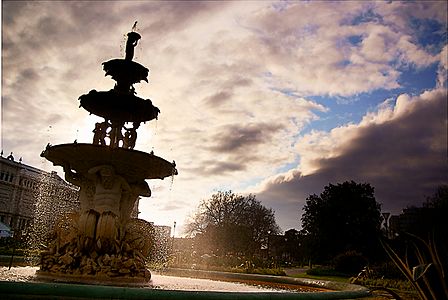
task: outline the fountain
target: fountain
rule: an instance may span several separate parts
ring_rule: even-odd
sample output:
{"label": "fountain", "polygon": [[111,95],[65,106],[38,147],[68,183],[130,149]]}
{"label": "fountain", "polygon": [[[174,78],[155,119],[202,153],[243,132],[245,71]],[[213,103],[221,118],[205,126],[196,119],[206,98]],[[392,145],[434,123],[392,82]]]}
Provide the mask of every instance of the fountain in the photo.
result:
{"label": "fountain", "polygon": [[[148,282],[151,276],[144,264],[152,246],[153,229],[149,222],[131,217],[131,213],[138,197],[152,195],[145,179],[160,179],[178,174],[175,165],[151,153],[134,150],[137,138],[137,130],[142,122],[150,121],[157,118],[160,110],[152,104],[151,100],[137,97],[133,85],[143,80],[148,82],[148,69],[133,61],[134,49],[141,37],[137,32],[132,31],[127,34],[126,55],[124,59],[114,59],[103,63],[104,72],[116,81],[114,88],[108,91],[92,91],[79,97],[80,106],[92,114],[102,117],[104,121],[95,124],[93,140],[92,144],[72,143],[52,146],[48,145],[41,155],[55,165],[63,167],[66,180],[80,188],[80,210],[64,217],[55,227],[54,240],[47,251],[42,254],[40,268],[38,275],[42,277],[57,277],[59,281],[92,282],[107,284],[140,284]],[[128,128],[125,123],[133,123]]]}
{"label": "fountain", "polygon": [[[146,267],[146,260],[153,245],[154,229],[150,223],[133,217],[132,212],[138,197],[151,197],[151,191],[145,180],[156,179],[177,175],[176,165],[155,155],[134,149],[140,124],[157,118],[160,111],[150,100],[137,97],[133,84],[148,80],[148,69],[133,61],[134,49],[141,37],[134,28],[127,35],[125,59],[114,59],[103,63],[104,71],[116,81],[114,88],[108,91],[92,91],[79,97],[80,107],[105,120],[95,124],[92,144],[77,143],[48,145],[41,155],[55,165],[63,167],[66,180],[79,187],[80,210],[63,216],[55,226],[52,235],[53,239],[47,250],[41,254],[40,268],[37,272],[32,268],[17,271],[19,275],[11,275],[15,280],[0,281],[0,297],[11,299],[33,298],[44,299],[51,295],[52,299],[62,298],[171,299],[333,299],[361,298],[369,294],[367,289],[354,285],[295,278],[190,270],[165,270],[171,281],[164,283],[163,276],[155,274],[151,280],[151,273]],[[247,288],[242,292],[236,284],[227,281],[257,284],[263,283],[271,287],[286,286],[295,286],[294,291],[299,291],[299,284],[306,288],[304,293],[262,289],[258,290]],[[184,277],[204,278],[214,280],[201,285],[194,279]],[[217,290],[212,288],[223,282],[231,286]],[[5,280],[6,271],[0,268],[0,279]],[[28,275],[20,275],[22,271]],[[158,288],[165,285],[164,289]]]}

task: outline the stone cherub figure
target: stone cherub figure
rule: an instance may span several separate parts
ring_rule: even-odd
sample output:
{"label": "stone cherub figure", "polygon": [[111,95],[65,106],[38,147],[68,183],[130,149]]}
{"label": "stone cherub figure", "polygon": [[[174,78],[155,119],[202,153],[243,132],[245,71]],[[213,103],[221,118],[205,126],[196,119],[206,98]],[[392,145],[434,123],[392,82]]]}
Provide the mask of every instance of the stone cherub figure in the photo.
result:
{"label": "stone cherub figure", "polygon": [[140,122],[133,122],[133,127],[131,128],[124,127],[126,130],[123,141],[123,148],[134,149],[136,143],[137,137],[137,129],[139,128],[140,124]]}
{"label": "stone cherub figure", "polygon": [[110,125],[108,121],[106,119],[104,122],[100,123],[99,122],[95,124],[95,129],[92,131],[94,132],[93,143],[95,145],[106,145],[105,139],[107,134],[107,130]]}
{"label": "stone cherub figure", "polygon": [[120,141],[124,141],[123,140],[122,128],[124,127],[124,121],[118,120],[120,121],[113,121],[115,120],[111,121],[111,129],[109,133],[110,142],[110,146],[113,148],[116,148],[120,146]]}

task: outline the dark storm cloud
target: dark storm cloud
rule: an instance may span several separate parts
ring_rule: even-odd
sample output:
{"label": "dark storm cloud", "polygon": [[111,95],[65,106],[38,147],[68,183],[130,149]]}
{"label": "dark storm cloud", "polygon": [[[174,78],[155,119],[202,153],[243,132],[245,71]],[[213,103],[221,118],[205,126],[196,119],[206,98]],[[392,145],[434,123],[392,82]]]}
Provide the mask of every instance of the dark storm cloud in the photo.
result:
{"label": "dark storm cloud", "polygon": [[283,127],[277,124],[256,123],[258,124],[238,125],[234,125],[226,126],[209,140],[207,144],[212,145],[205,148],[208,152],[206,157],[214,157],[217,159],[209,160],[210,159],[196,161],[195,166],[190,168],[190,172],[199,173],[206,175],[225,175],[248,170],[252,164],[266,160],[262,147],[271,144],[273,136]]}
{"label": "dark storm cloud", "polygon": [[33,69],[27,68],[28,69],[24,69],[20,74],[20,80],[31,80],[29,81],[37,80],[39,77],[38,73]]}
{"label": "dark storm cloud", "polygon": [[[186,174],[197,174],[189,178],[193,180],[200,174],[200,176],[210,176],[219,175],[219,176],[231,174],[235,172],[244,171],[247,169],[247,163],[251,161],[251,159],[244,157],[237,157],[225,155],[216,156],[216,159],[212,160],[207,159],[203,160],[199,160],[195,161],[194,165],[188,166],[183,166],[181,170]],[[185,176],[188,177],[188,175]]]}
{"label": "dark storm cloud", "polygon": [[318,161],[318,171],[304,177],[297,171],[288,178],[279,177],[272,181],[258,197],[281,214],[290,214],[293,208],[298,224],[282,224],[282,220],[278,220],[283,228],[299,225],[305,199],[311,194],[319,194],[325,185],[351,180],[370,183],[375,189],[375,195],[378,202],[382,204],[382,210],[397,214],[404,208],[411,205],[420,206],[425,200],[426,196],[433,194],[437,186],[448,183],[447,140],[447,95],[445,90],[430,94],[431,99],[420,99],[413,104],[412,110],[386,122],[358,128],[358,135],[345,148],[340,156]]}
{"label": "dark storm cloud", "polygon": [[246,167],[243,163],[239,162],[219,161],[207,161],[203,163],[202,173],[210,175],[219,174],[221,175],[234,172],[237,171],[243,171],[247,168]]}
{"label": "dark storm cloud", "polygon": [[228,88],[242,87],[246,87],[252,85],[253,81],[249,78],[239,77],[241,76],[235,76],[235,77],[223,83],[223,87]]}
{"label": "dark storm cloud", "polygon": [[232,93],[227,91],[220,91],[220,92],[213,94],[215,95],[210,96],[205,99],[205,102],[208,106],[213,107],[219,106],[228,100],[232,97]]}
{"label": "dark storm cloud", "polygon": [[237,125],[228,126],[223,130],[224,131],[214,136],[215,145],[210,148],[213,151],[221,153],[241,153],[241,151],[248,151],[263,144],[268,143],[273,134],[282,128],[282,125],[273,124],[257,123],[259,124]]}
{"label": "dark storm cloud", "polygon": [[242,77],[236,75],[232,78],[219,83],[223,90],[219,91],[212,95],[211,95],[204,99],[204,103],[208,106],[212,108],[218,108],[223,104],[231,99],[237,92],[235,92],[236,89],[242,87],[248,87],[254,82],[250,79]]}

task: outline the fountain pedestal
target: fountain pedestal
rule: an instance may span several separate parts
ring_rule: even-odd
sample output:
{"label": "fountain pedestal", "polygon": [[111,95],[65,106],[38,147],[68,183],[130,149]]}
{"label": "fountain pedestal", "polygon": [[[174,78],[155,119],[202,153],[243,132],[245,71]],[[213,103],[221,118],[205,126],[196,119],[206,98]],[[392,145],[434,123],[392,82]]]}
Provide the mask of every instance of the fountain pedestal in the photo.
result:
{"label": "fountain pedestal", "polygon": [[[155,119],[160,111],[149,99],[145,100],[136,96],[133,84],[143,80],[147,81],[148,69],[137,63],[132,61],[134,48],[141,37],[135,31],[128,33],[125,59],[116,59],[103,63],[107,75],[111,75],[116,82],[115,87],[109,91],[99,91],[93,90],[79,98],[80,106],[89,112],[104,118],[103,122],[95,124],[93,144],[65,144],[52,146],[48,145],[41,155],[56,165],[63,167],[67,181],[79,187],[80,211],[65,216],[56,224],[52,233],[53,241],[42,255],[39,275],[43,278],[56,278],[60,281],[92,282],[137,284],[149,281],[151,275],[144,264],[153,246],[154,229],[149,222],[131,217],[132,210],[139,197],[148,197],[152,194],[145,179],[160,179],[177,174],[175,163],[171,163],[157,156],[133,149],[137,139],[137,130],[141,123]],[[125,123],[132,123],[132,127],[126,127]]]}

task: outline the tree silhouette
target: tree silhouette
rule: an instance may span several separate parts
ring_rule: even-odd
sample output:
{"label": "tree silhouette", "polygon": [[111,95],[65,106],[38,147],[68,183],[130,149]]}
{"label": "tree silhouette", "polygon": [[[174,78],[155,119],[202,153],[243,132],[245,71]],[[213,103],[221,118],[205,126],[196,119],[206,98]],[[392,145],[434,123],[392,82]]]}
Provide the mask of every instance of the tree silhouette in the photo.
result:
{"label": "tree silhouette", "polygon": [[374,257],[376,252],[379,248],[378,237],[380,230],[381,221],[380,206],[376,201],[374,195],[374,188],[368,183],[359,184],[353,181],[347,182],[341,184],[324,186],[324,190],[319,196],[314,194],[309,196],[304,207],[304,213],[302,217],[302,232],[306,237],[307,245],[309,252],[316,261],[327,261],[334,258],[339,254],[349,251],[356,251],[368,257]]}
{"label": "tree silhouette", "polygon": [[236,194],[231,191],[221,191],[212,195],[210,199],[203,201],[198,208],[196,214],[186,223],[186,233],[198,237],[198,244],[202,245],[202,251],[219,255],[224,255],[228,253],[237,253],[247,256],[251,256],[260,248],[262,243],[266,240],[269,233],[276,234],[281,231],[276,223],[273,210],[265,207],[252,195],[244,196]]}

